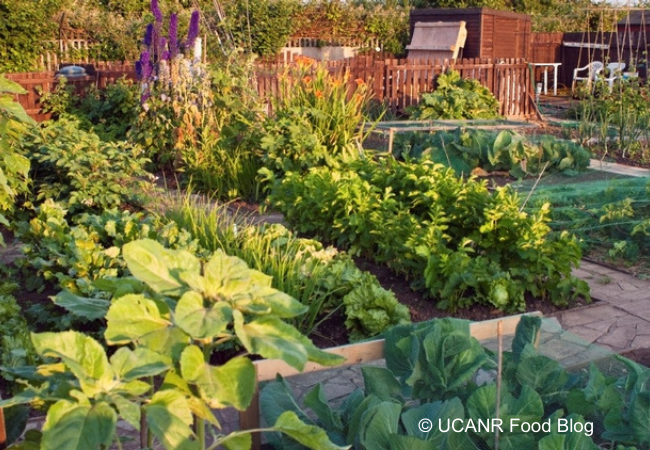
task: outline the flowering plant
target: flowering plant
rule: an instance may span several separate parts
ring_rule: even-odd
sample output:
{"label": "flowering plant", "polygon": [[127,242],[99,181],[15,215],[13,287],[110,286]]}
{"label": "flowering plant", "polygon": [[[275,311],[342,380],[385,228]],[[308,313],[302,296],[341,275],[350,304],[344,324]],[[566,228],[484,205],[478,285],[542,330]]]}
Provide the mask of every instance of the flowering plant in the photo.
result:
{"label": "flowering plant", "polygon": [[349,158],[359,153],[364,135],[363,124],[366,119],[366,112],[371,94],[365,81],[361,79],[351,80],[348,72],[332,73],[325,67],[308,58],[300,57],[295,64],[287,67],[279,77],[280,84],[279,95],[271,101],[274,114],[266,123],[265,128],[267,134],[262,141],[262,146],[266,153],[267,166],[277,172],[285,172],[291,170],[303,170],[320,165],[335,165],[340,158]]}

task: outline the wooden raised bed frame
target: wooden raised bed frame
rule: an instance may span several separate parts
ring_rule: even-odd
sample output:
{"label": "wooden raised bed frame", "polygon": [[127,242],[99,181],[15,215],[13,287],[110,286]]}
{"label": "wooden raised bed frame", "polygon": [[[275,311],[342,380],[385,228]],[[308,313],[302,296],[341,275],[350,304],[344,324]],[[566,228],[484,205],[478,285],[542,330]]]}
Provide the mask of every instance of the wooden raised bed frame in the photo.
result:
{"label": "wooden raised bed frame", "polygon": [[[250,406],[246,411],[240,412],[240,430],[256,429],[260,426],[259,403],[259,393],[258,382],[274,380],[277,374],[287,377],[303,374],[328,370],[334,370],[343,367],[376,361],[384,358],[384,339],[371,341],[345,345],[328,349],[328,352],[342,356],[346,359],[342,364],[334,367],[326,367],[310,362],[306,364],[304,369],[301,373],[281,360],[261,360],[254,363],[257,381]],[[522,315],[521,314],[508,317],[470,323],[470,335],[481,341],[496,338],[500,335],[513,335]],[[252,436],[253,442],[252,449],[261,449],[261,435],[254,432]],[[532,312],[524,315],[542,316],[541,312]]]}

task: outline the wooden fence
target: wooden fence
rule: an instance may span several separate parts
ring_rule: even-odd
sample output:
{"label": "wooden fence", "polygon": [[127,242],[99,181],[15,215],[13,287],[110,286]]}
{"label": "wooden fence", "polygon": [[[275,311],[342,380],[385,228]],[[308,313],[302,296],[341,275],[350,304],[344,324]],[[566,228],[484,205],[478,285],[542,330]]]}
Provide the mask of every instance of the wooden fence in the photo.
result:
{"label": "wooden fence", "polygon": [[[18,95],[17,100],[31,117],[40,122],[50,118],[52,114],[43,112],[40,101],[42,93],[52,93],[59,82],[54,71],[48,72],[20,73],[6,74],[7,78],[20,84],[27,92],[26,94]],[[132,80],[136,78],[134,66],[130,65],[110,65],[102,65],[95,69],[87,71],[88,75],[77,77],[67,79],[68,85],[72,85],[76,94],[83,95],[90,86],[95,86],[102,89],[118,80],[120,77],[126,77]]]}
{"label": "wooden fence", "polygon": [[[529,93],[530,73],[525,60],[509,60],[467,59],[454,62],[446,60],[438,61],[396,59],[392,58],[382,59],[372,55],[325,63],[330,72],[340,74],[347,71],[351,80],[362,79],[371,87],[375,99],[386,104],[396,114],[402,113],[407,107],[418,104],[421,94],[435,90],[436,77],[450,68],[459,71],[462,77],[475,79],[492,91],[500,104],[500,113],[506,117],[521,118],[530,116],[533,112],[532,97]],[[51,93],[58,82],[54,72],[9,74],[8,78],[21,84],[29,93],[17,97],[20,103],[31,116],[40,121],[48,119],[50,115],[42,113],[40,101],[40,92]],[[135,71],[132,65],[103,65],[87,68],[88,76],[72,78],[67,81],[75,87],[76,93],[81,94],[92,84],[102,89],[122,76],[135,79]],[[268,99],[279,93],[279,75],[285,68],[287,63],[279,62],[259,63],[256,75],[257,90],[262,97]]]}
{"label": "wooden fence", "polygon": [[[345,60],[325,62],[326,66],[333,72],[348,71],[351,80],[362,79],[372,88],[375,99],[386,104],[395,113],[402,113],[406,108],[418,104],[421,94],[435,90],[436,77],[450,68],[460,72],[462,77],[476,79],[493,93],[499,102],[502,116],[521,118],[531,116],[534,107],[530,93],[530,72],[527,63],[521,59],[504,59],[500,60],[480,59],[465,59],[454,62],[450,60],[380,59],[374,56],[357,56]],[[256,76],[258,93],[266,99],[279,94],[279,75],[287,65],[274,62],[259,65]]]}

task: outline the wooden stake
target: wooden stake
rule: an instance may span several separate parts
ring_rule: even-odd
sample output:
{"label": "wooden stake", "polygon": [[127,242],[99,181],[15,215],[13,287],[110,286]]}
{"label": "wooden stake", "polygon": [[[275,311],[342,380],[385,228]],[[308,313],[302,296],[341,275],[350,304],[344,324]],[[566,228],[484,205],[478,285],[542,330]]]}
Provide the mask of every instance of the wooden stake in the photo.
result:
{"label": "wooden stake", "polygon": [[[498,350],[497,357],[498,355],[497,377],[496,384],[496,405],[495,418],[499,419],[500,411],[500,399],[501,393],[502,375],[503,353],[503,324],[500,320],[497,324],[497,332]],[[497,428],[495,432],[495,450],[499,450],[499,428]]]}
{"label": "wooden stake", "polygon": [[0,450],[4,450],[6,448],[7,444],[7,438],[5,424],[4,413],[3,408],[0,407]]}

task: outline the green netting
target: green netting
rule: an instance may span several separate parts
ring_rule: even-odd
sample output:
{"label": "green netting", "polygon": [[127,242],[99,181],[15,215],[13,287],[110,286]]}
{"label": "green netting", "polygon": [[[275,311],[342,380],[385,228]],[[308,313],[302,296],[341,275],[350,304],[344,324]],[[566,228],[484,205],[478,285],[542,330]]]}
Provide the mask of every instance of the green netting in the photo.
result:
{"label": "green netting", "polygon": [[532,214],[546,203],[551,205],[550,226],[557,231],[567,230],[579,236],[588,248],[596,246],[611,250],[610,255],[634,259],[644,250],[650,247],[650,178],[636,177],[627,177],[604,172],[588,171],[576,177],[570,177],[554,174],[539,180],[527,180],[513,184],[513,188],[519,191],[525,202],[524,210]]}

